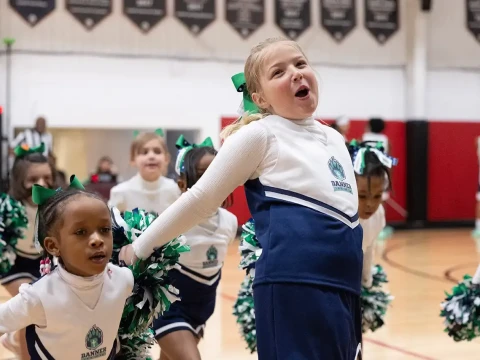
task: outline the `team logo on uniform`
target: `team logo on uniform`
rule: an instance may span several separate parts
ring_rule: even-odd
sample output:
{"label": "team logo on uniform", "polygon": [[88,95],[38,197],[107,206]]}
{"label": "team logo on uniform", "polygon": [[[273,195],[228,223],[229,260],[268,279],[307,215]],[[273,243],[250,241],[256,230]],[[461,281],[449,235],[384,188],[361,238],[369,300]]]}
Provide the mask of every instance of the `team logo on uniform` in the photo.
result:
{"label": "team logo on uniform", "polygon": [[215,246],[212,245],[207,251],[207,253],[206,251],[207,261],[203,262],[203,267],[205,268],[214,267],[218,265],[218,251]]}
{"label": "team logo on uniform", "polygon": [[343,168],[339,161],[337,160],[333,157],[331,157],[328,162],[328,165],[330,170],[334,176],[336,178],[340,181],[346,180],[345,179],[345,173]]}
{"label": "team logo on uniform", "polygon": [[98,326],[94,325],[88,332],[85,338],[85,347],[91,351],[81,354],[81,360],[89,360],[101,357],[105,357],[106,355],[107,347],[99,348],[103,343],[103,332]]}
{"label": "team logo on uniform", "polygon": [[332,174],[337,180],[332,180],[331,183],[333,187],[334,191],[344,191],[353,194],[352,189],[350,184],[343,181],[346,179],[344,168],[340,163],[340,162],[333,157],[331,157],[328,162],[328,166]]}

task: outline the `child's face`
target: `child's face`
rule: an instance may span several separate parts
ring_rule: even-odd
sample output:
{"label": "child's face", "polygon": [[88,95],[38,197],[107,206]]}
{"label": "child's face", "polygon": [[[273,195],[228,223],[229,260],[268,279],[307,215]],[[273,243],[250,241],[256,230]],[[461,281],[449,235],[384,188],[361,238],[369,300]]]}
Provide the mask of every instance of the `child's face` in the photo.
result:
{"label": "child's face", "polygon": [[110,172],[111,168],[111,164],[110,161],[106,160],[102,160],[99,165],[99,169],[100,171],[105,173]]}
{"label": "child's face", "polygon": [[[35,183],[44,187],[51,188],[53,187],[53,176],[51,166],[47,163],[30,163],[24,181],[23,185],[27,190],[32,188]],[[28,201],[30,205],[34,205],[31,198],[29,196]]]}
{"label": "child's face", "polygon": [[[205,154],[200,160],[197,165],[196,168],[197,182],[200,178],[205,172],[212,162],[214,160],[215,156],[211,154]],[[182,174],[177,183],[182,193],[187,191],[187,185],[185,177],[186,176]]]}
{"label": "child's face", "polygon": [[356,178],[358,191],[359,201],[359,215],[361,219],[368,219],[376,212],[382,201],[382,196],[384,189],[385,182],[385,178],[383,177],[374,176],[370,177],[370,190],[368,184],[368,178],[363,176],[358,176],[357,174]]}
{"label": "child's face", "polygon": [[137,153],[134,160],[134,163],[143,179],[147,181],[156,181],[164,172],[169,163],[169,158],[159,140],[156,139],[152,139],[145,144]]}
{"label": "child's face", "polygon": [[99,274],[103,272],[112,255],[113,240],[111,228],[111,222],[110,213],[105,203],[101,200],[83,195],[79,195],[69,201],[65,206],[58,222],[55,237],[47,237],[44,241],[44,245],[48,252],[53,255],[61,258],[66,270],[71,273],[80,276],[87,277]]}
{"label": "child's face", "polygon": [[289,42],[279,42],[266,48],[260,78],[260,93],[252,93],[252,98],[261,108],[266,109],[270,112],[291,120],[300,120],[310,117],[316,109],[318,104],[318,84],[314,72],[307,62],[305,56]]}

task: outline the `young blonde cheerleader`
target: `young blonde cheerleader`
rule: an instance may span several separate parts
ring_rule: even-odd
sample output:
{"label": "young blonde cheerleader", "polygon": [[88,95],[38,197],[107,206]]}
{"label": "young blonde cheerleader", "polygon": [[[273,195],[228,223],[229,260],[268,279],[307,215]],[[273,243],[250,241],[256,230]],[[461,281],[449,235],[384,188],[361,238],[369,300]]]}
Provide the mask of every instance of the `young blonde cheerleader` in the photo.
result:
{"label": "young blonde cheerleader", "polygon": [[132,144],[130,153],[132,165],[136,167],[138,172],[134,177],[112,188],[110,192],[109,206],[117,207],[120,211],[131,210],[138,207],[149,212],[161,213],[181,195],[176,182],[162,175],[166,173],[170,159],[170,155],[161,131],[154,132],[140,133],[135,139]]}
{"label": "young blonde cheerleader", "polygon": [[[5,245],[2,250],[4,254],[0,274],[0,282],[12,297],[16,296],[21,285],[36,280],[40,277],[39,267],[41,255],[35,247],[34,242],[34,225],[37,208],[32,199],[32,187],[36,184],[52,188],[55,182],[54,171],[47,158],[43,154],[45,147],[43,143],[40,147],[30,148],[25,145],[19,146],[14,149],[15,159],[11,173],[9,195],[2,194],[1,204],[2,222],[7,225],[0,236]],[[25,334],[22,330],[14,335],[2,338],[1,344],[10,351],[23,359],[28,358],[25,340]],[[12,226],[18,228],[9,230]]]}
{"label": "young blonde cheerleader", "polygon": [[[96,195],[85,191],[79,180],[72,176],[70,187],[66,190],[53,190],[34,185],[32,199],[38,206],[37,230],[36,238],[45,255],[41,263],[40,270],[43,277],[31,285],[24,284],[20,287],[19,294],[0,306],[0,333],[12,333],[26,327],[26,339],[30,358],[34,360],[47,359],[113,359],[120,349],[120,343],[118,339],[120,321],[126,322],[125,327],[141,328],[149,325],[148,321],[143,323],[138,321],[136,314],[145,312],[137,300],[132,305],[132,298],[144,284],[140,284],[132,296],[136,268],[121,268],[109,263],[113,249],[112,224],[110,211],[105,202]],[[125,223],[123,228],[116,228],[118,238],[132,230]],[[152,295],[144,308],[153,305],[157,307]],[[53,256],[57,258],[59,265],[52,269]],[[163,276],[156,275],[155,281],[163,283]],[[133,342],[135,333],[133,328],[128,341]],[[169,253],[174,259],[176,250],[169,248]],[[137,342],[149,342],[147,336]],[[144,354],[136,354],[141,359]],[[164,271],[170,270],[163,266]]]}
{"label": "young blonde cheerleader", "polygon": [[[206,322],[214,312],[216,300],[216,292],[221,276],[221,271],[226,254],[228,244],[235,239],[237,228],[237,217],[223,208],[219,208],[205,220],[185,233],[186,243],[190,247],[190,251],[181,255],[179,261],[180,268],[169,273],[172,284],[179,290],[181,301],[173,303],[169,310],[154,322],[154,327],[156,338],[161,348],[161,360],[187,359],[191,360],[200,359],[200,354],[196,345],[203,336]],[[180,150],[176,162],[176,171],[179,177],[178,186],[183,194],[190,190],[201,177],[210,165],[217,153],[209,137],[199,145],[188,143],[182,135],[177,142],[177,146]]]}
{"label": "young blonde cheerleader", "polygon": [[122,249],[121,258],[128,262],[140,258],[147,258],[156,247],[207,219],[237,186],[244,184],[250,210],[255,221],[256,233],[262,248],[262,253],[255,266],[254,295],[259,359],[323,359],[350,360],[359,358],[361,350],[361,328],[360,295],[363,257],[362,252],[362,233],[358,218],[358,194],[351,160],[343,138],[337,131],[316,121],[313,116],[318,104],[318,86],[315,74],[302,50],[296,42],[280,38],[269,39],[254,47],[245,65],[245,82],[240,75],[233,77],[237,90],[244,92],[244,107],[250,111],[223,132],[226,142],[200,180],[161,215],[133,244]]}
{"label": "young blonde cheerleader", "polygon": [[397,164],[397,159],[388,156],[385,152],[381,142],[360,142],[353,140],[349,145],[349,151],[352,158],[358,190],[360,223],[363,229],[363,241],[362,246],[364,254],[362,277],[362,332],[375,331],[384,324],[384,316],[388,305],[393,298],[381,289],[382,283],[387,282],[385,273],[380,265],[373,265],[376,239],[386,224],[385,213],[382,203],[382,193],[391,187],[390,169]]}

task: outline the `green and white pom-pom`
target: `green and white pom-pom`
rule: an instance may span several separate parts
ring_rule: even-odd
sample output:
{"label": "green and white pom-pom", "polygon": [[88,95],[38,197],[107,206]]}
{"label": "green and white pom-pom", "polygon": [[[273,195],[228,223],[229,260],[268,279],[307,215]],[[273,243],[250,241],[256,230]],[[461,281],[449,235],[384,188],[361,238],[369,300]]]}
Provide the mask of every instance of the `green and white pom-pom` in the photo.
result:
{"label": "green and white pom-pom", "polygon": [[393,298],[389,293],[382,290],[383,284],[388,282],[386,274],[380,265],[375,265],[372,269],[372,273],[373,277],[372,286],[369,288],[362,286],[361,295],[362,321],[362,333],[369,331],[367,330],[375,331],[379,328],[384,325],[384,319],[387,309]]}
{"label": "green and white pom-pom", "polygon": [[28,220],[25,208],[20,202],[13,199],[8,194],[2,193],[0,196],[0,274],[4,274],[10,270],[14,263],[16,258],[15,248],[18,240],[24,238],[24,232],[28,226]]}
{"label": "green and white pom-pom", "polygon": [[253,298],[253,292],[252,288],[253,280],[252,276],[246,275],[241,285],[238,296],[233,308],[233,315],[237,317],[237,322],[240,327],[242,336],[246,342],[249,350],[252,353],[256,352],[257,348],[255,314]]}
{"label": "green and white pom-pom", "polygon": [[[134,287],[131,296],[127,299],[120,324],[119,335],[123,350],[138,354],[151,346],[149,329],[154,320],[170,307],[171,303],[179,300],[179,291],[171,284],[167,275],[170,270],[178,267],[177,263],[182,252],[189,251],[189,247],[185,245],[186,239],[182,236],[172,240],[160,248],[155,249],[154,253],[147,259],[138,261],[129,267],[133,273],[134,281]],[[121,248],[126,245],[130,244],[145,231],[158,215],[135,209],[131,212],[125,212],[122,216],[116,207],[111,209],[112,214],[114,249],[112,259],[112,263],[119,265],[118,255]]]}
{"label": "green and white pom-pom", "polygon": [[252,289],[255,273],[255,264],[262,252],[260,244],[255,233],[255,225],[253,219],[251,219],[242,226],[241,242],[239,248],[241,255],[240,268],[246,270],[246,275],[241,285],[236,302],[233,307],[233,314],[237,319],[243,339],[247,342],[247,346],[251,353],[255,353],[257,348],[256,335],[255,312],[253,298],[253,289]]}
{"label": "green and white pom-pom", "polygon": [[441,311],[440,316],[445,318],[444,322],[445,328],[445,332],[456,341],[470,341],[475,338],[480,336],[480,285],[472,282],[472,277],[466,274],[462,281],[453,287],[451,295],[446,292],[446,297],[445,301],[441,303]]}
{"label": "green and white pom-pom", "polygon": [[153,360],[150,355],[150,350],[156,342],[153,331],[149,329],[142,334],[131,337],[127,334],[122,333],[123,329],[121,327],[118,334],[120,339],[121,345],[121,352],[115,356],[115,360]]}
{"label": "green and white pom-pom", "polygon": [[241,255],[240,268],[244,269],[249,273],[255,266],[255,264],[262,252],[261,246],[256,236],[255,231],[255,225],[253,219],[251,219],[241,227],[243,230],[241,236],[241,240],[239,248]]}

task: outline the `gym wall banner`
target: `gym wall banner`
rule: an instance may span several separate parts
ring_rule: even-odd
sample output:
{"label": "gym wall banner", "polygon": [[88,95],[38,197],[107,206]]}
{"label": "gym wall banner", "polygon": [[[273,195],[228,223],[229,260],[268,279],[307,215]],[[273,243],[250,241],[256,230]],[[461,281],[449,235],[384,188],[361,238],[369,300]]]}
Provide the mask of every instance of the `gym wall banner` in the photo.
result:
{"label": "gym wall banner", "polygon": [[466,0],[466,22],[467,28],[480,43],[480,0]]}
{"label": "gym wall banner", "polygon": [[296,40],[304,31],[310,27],[311,23],[311,4],[310,0],[275,0],[275,23],[284,33],[288,37],[293,40]]}
{"label": "gym wall banner", "polygon": [[55,9],[56,1],[54,0],[41,0],[35,1],[13,0],[9,0],[10,7],[15,11],[32,27],[39,23],[43,19],[48,15]]}
{"label": "gym wall banner", "polygon": [[123,12],[127,18],[128,18],[144,33],[148,32],[166,16],[166,0],[124,0],[123,7]]}
{"label": "gym wall banner", "polygon": [[320,15],[322,27],[331,35],[333,39],[339,43],[356,27],[356,0],[345,0],[341,1],[335,0],[320,0]]}
{"label": "gym wall banner", "polygon": [[175,15],[179,21],[183,24],[195,35],[199,34],[216,19],[215,0],[175,0]]}
{"label": "gym wall banner", "polygon": [[265,0],[226,0],[226,20],[238,33],[243,39],[247,38],[265,23]]}
{"label": "gym wall banner", "polygon": [[365,26],[368,30],[378,42],[379,44],[383,45],[393,35],[399,30],[399,11],[398,0],[385,0],[381,1],[375,0],[365,0],[364,4],[365,6]]}
{"label": "gym wall banner", "polygon": [[72,14],[72,16],[82,24],[87,30],[91,30],[110,14],[111,14],[112,10],[112,0],[91,0],[87,1],[81,0],[66,0],[66,7],[68,12]]}

